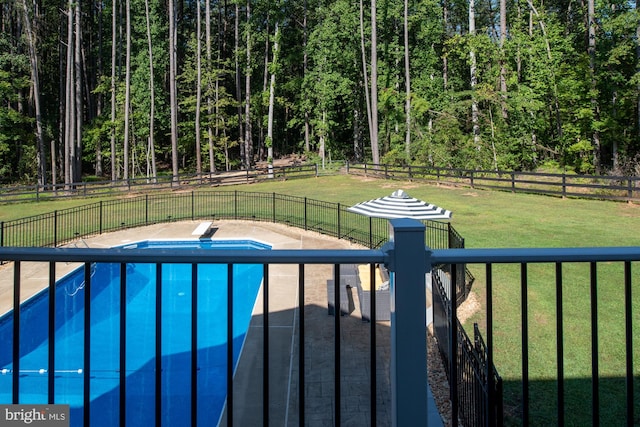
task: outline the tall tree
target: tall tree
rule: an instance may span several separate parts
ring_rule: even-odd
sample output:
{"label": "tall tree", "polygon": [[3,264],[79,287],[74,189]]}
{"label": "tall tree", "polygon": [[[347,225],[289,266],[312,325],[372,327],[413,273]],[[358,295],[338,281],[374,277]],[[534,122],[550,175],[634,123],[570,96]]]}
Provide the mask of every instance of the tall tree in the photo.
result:
{"label": "tall tree", "polygon": [[245,32],[246,42],[246,60],[245,83],[245,99],[244,103],[245,109],[245,127],[244,150],[244,165],[246,169],[250,169],[252,165],[253,148],[252,139],[251,106],[251,24],[251,0],[247,0],[246,5],[246,28]]}
{"label": "tall tree", "polygon": [[[374,130],[370,87],[368,80],[368,70],[366,56],[364,22],[364,11],[363,0],[360,0],[359,4],[360,18],[359,24],[360,34],[361,56],[362,60],[363,76],[365,92],[365,99],[369,132],[369,137],[371,144],[374,139],[374,135],[373,128]],[[377,133],[376,135],[376,141],[377,139]]]}
{"label": "tall tree", "polygon": [[201,125],[200,121],[201,111],[202,84],[201,37],[201,2],[198,0],[196,4],[197,17],[196,22],[196,69],[196,100],[195,123],[195,140],[196,162],[196,173],[199,177],[202,173],[202,164],[201,141]]}
{"label": "tall tree", "polygon": [[600,117],[599,104],[597,93],[596,68],[596,29],[595,6],[595,0],[588,0],[588,44],[589,66],[591,85],[591,98],[592,112],[593,116],[592,121],[593,163],[597,175],[601,170],[601,146],[599,126]]}
{"label": "tall tree", "polygon": [[507,39],[507,13],[506,0],[500,0],[500,43],[499,41],[500,49],[500,81],[501,103],[501,110],[503,119],[508,119],[507,100],[508,93],[507,88],[507,76],[505,52],[505,43]]}
{"label": "tall tree", "polygon": [[66,63],[65,108],[65,120],[64,167],[64,181],[66,186],[72,183],[75,175],[74,171],[75,163],[75,105],[73,104],[75,99],[74,94],[75,84],[74,86],[73,48],[74,44],[73,39],[73,34],[74,10],[73,5],[69,3],[67,9],[67,39],[66,48],[67,46]]}
{"label": "tall tree", "polygon": [[177,33],[176,8],[174,0],[169,0],[168,6],[169,10],[169,64],[170,68],[169,75],[169,84],[171,128],[172,169],[173,181],[178,181],[179,168],[178,155],[178,111],[177,88]]}
{"label": "tall tree", "polygon": [[[212,50],[211,27],[211,0],[205,0],[205,43],[207,71],[206,75],[207,83],[206,99],[207,103],[207,111],[208,115],[207,126],[208,145],[209,153],[209,172],[213,174],[216,170],[215,163],[213,130],[211,121],[211,117],[213,113],[213,107],[212,92],[213,88],[211,74],[213,64],[212,63]],[[216,84],[216,90],[215,94],[217,95],[218,86]],[[218,80],[216,76],[216,81]]]}
{"label": "tall tree", "polygon": [[378,84],[377,86],[378,74],[377,45],[377,5],[376,0],[371,0],[371,85],[371,138],[372,160],[374,164],[379,164],[380,160],[380,156],[378,138]]}
{"label": "tall tree", "polygon": [[[125,25],[126,29],[126,41],[125,76],[125,91],[124,114],[124,132],[123,151],[124,159],[123,163],[124,169],[123,174],[123,178],[126,182],[129,178],[130,128],[131,92],[131,9],[130,0],[125,0],[125,11],[126,21]],[[132,173],[134,169],[132,164]]]}
{"label": "tall tree", "polygon": [[471,102],[471,112],[472,130],[474,145],[478,151],[481,149],[480,142],[479,110],[475,92],[477,83],[477,63],[474,42],[474,38],[476,34],[475,0],[469,0],[468,19],[469,17],[469,35],[471,38],[471,46],[469,51],[470,65],[470,85],[472,101]]}
{"label": "tall tree", "polygon": [[407,161],[410,161],[411,147],[411,107],[410,62],[409,35],[409,0],[404,0],[404,12],[403,16],[404,20],[403,24],[404,32],[404,43],[405,77],[405,127],[406,125],[405,134],[405,150],[407,157]]}
{"label": "tall tree", "polygon": [[112,27],[111,50],[111,77],[110,84],[111,106],[111,128],[110,137],[111,159],[111,180],[114,181],[119,178],[119,171],[117,166],[116,145],[116,75],[117,37],[117,0],[112,0]]}
{"label": "tall tree", "polygon": [[[149,123],[148,149],[147,162],[147,176],[151,175],[155,183],[157,176],[157,168],[155,154],[155,93],[154,76],[153,53],[153,46],[151,34],[150,14],[149,5],[149,0],[145,0],[145,12],[147,35],[147,41],[149,61],[149,82],[150,100]],[[150,159],[150,170],[149,170],[149,157]]]}
{"label": "tall tree", "polygon": [[273,169],[273,130],[275,94],[275,90],[276,74],[278,70],[278,57],[280,36],[280,32],[278,22],[276,22],[274,34],[274,41],[271,66],[271,73],[269,89],[268,123],[267,137],[266,144],[268,152],[267,156],[269,165],[270,177],[273,177],[272,171]]}
{"label": "tall tree", "polygon": [[[33,101],[35,109],[36,121],[37,161],[37,177],[39,185],[46,185],[46,156],[43,129],[42,111],[41,107],[38,59],[36,39],[29,11],[25,0],[21,0],[23,15],[23,19],[31,67],[31,85],[33,93]],[[36,12],[34,9],[34,22],[37,22]]]}
{"label": "tall tree", "polygon": [[82,27],[81,22],[82,14],[80,1],[75,1],[75,12],[74,16],[75,20],[74,57],[74,81],[75,85],[74,92],[75,98],[74,102],[75,108],[75,136],[74,157],[75,165],[74,163],[72,178],[74,182],[80,182],[82,174],[82,149],[83,107],[82,82]]}

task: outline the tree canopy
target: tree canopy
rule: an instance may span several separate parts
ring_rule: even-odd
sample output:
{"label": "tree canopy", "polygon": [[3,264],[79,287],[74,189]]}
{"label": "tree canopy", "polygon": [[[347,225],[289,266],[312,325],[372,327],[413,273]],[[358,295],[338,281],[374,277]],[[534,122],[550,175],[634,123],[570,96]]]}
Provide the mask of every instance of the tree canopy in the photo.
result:
{"label": "tree canopy", "polygon": [[474,0],[460,3],[451,0],[289,1],[79,0],[67,4],[49,1],[3,0],[0,9],[0,182],[70,183],[89,175],[114,178],[153,177],[161,171],[199,173],[249,166],[291,153],[304,154],[320,162],[326,158],[389,163],[484,169],[532,170],[547,164],[583,173],[639,174],[640,170],[640,22],[636,3],[617,1]]}

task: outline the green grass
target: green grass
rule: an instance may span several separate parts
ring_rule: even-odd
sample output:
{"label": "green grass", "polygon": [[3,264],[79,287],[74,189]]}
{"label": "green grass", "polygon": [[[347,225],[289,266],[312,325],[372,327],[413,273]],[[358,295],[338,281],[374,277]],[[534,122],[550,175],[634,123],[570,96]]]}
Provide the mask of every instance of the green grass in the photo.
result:
{"label": "green grass", "polygon": [[[640,246],[640,234],[636,232],[640,219],[640,206],[619,202],[569,199],[394,181],[375,180],[351,176],[335,175],[316,178],[261,183],[215,188],[221,191],[241,191],[272,192],[340,203],[349,206],[358,202],[390,194],[397,189],[403,189],[413,196],[436,204],[453,211],[452,223],[464,238],[468,248],[506,247]],[[567,425],[591,424],[591,314],[589,264],[564,264],[563,296],[565,393]],[[528,266],[528,297],[529,361],[532,425],[554,425],[556,412],[556,343],[555,266],[547,264]],[[618,263],[599,263],[597,301],[601,415],[603,425],[619,425],[624,419],[624,377],[625,371],[624,332],[623,267]],[[505,381],[505,400],[510,424],[519,424],[521,393],[521,311],[520,266],[493,265],[495,365]],[[0,222],[8,220],[95,202],[93,198],[17,204],[0,206]],[[633,264],[633,309],[634,337],[639,337],[640,314],[639,267]],[[483,307],[485,299],[485,266],[471,265],[476,280],[473,290]],[[634,344],[634,365],[637,406],[635,414],[640,414],[640,339],[636,338]],[[467,330],[476,321],[484,331],[485,312],[482,308],[466,322]]]}

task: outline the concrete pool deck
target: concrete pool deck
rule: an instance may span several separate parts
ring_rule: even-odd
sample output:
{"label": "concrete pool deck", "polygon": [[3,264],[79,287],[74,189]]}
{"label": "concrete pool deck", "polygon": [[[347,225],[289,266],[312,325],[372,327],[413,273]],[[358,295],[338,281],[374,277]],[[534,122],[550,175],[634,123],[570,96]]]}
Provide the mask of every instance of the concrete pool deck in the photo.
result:
{"label": "concrete pool deck", "polygon": [[[269,345],[270,425],[286,426],[298,424],[298,322],[299,318],[298,295],[298,269],[296,265],[276,265],[269,268]],[[334,319],[327,312],[327,281],[333,278],[333,265],[305,265],[305,416],[307,426],[334,426]],[[370,324],[362,321],[357,292],[352,288],[353,312],[341,317],[341,403],[342,425],[355,426],[370,426],[370,370],[369,347]],[[233,415],[235,425],[250,426],[262,424],[262,344],[263,330],[262,293],[261,289],[236,373],[234,377],[234,406]],[[214,221],[211,239],[250,239],[269,244],[274,249],[341,249],[360,248],[346,241],[278,224],[242,221]],[[148,239],[198,239],[193,233],[204,221],[183,221],[148,226],[108,233],[83,239],[67,246],[105,248]],[[376,325],[377,345],[377,426],[391,425],[389,361],[391,352],[389,322],[381,321]],[[48,263],[21,263],[21,300],[26,299],[48,284]],[[10,264],[0,267],[0,313],[5,313],[13,307],[13,268]],[[429,402],[430,426],[443,425],[431,396]],[[78,264],[57,263],[56,278],[61,277],[76,268]]]}

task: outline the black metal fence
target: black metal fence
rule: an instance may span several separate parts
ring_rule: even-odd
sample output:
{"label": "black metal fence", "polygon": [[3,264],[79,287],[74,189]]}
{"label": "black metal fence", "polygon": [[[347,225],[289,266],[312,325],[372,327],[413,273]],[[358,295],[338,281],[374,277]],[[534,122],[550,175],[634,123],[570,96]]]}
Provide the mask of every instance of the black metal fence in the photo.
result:
{"label": "black metal fence", "polygon": [[496,171],[461,169],[426,166],[398,166],[379,164],[368,164],[347,164],[347,173],[367,175],[385,179],[422,180],[459,185],[467,185],[473,188],[493,189],[507,191],[540,194],[555,196],[602,199],[626,201],[640,201],[640,177],[617,176],[579,175],[514,171]]}
{"label": "black metal fence", "polygon": [[298,178],[318,177],[318,166],[314,164],[302,165],[263,167],[237,171],[202,174],[188,174],[176,176],[165,176],[133,178],[125,180],[116,180],[86,181],[68,184],[44,185],[4,186],[0,188],[0,202],[18,202],[31,199],[42,200],[82,196],[116,195],[133,191],[146,192],[152,192],[157,190],[178,189],[188,186],[216,186],[251,183],[272,179],[283,180]]}
{"label": "black metal fence", "polygon": [[[388,239],[388,221],[380,218],[372,218],[350,212],[343,204],[274,193],[229,191],[203,191],[179,193],[160,193],[93,203],[16,220],[0,222],[0,246],[29,247],[56,247],[81,238],[134,227],[181,220],[210,219],[231,219],[263,221],[285,224],[347,240],[372,248],[377,248]],[[433,249],[458,248],[464,247],[464,240],[450,224],[430,221],[426,225],[426,244]]]}
{"label": "black metal fence", "polygon": [[[445,271],[435,268],[432,273],[433,305],[433,329],[449,383],[456,380],[456,387],[450,387],[453,392],[452,401],[457,402],[458,416],[464,426],[485,426],[498,427],[503,425],[503,403],[502,380],[493,364],[488,362],[487,349],[476,323],[474,326],[474,335],[472,340],[456,317],[454,331],[452,323],[450,288],[450,281],[455,279],[455,273],[450,276],[451,271],[460,271],[460,263]],[[451,340],[452,333],[456,334],[456,351],[454,356]],[[454,369],[457,375],[451,375]],[[456,300],[460,301],[457,294]]]}

